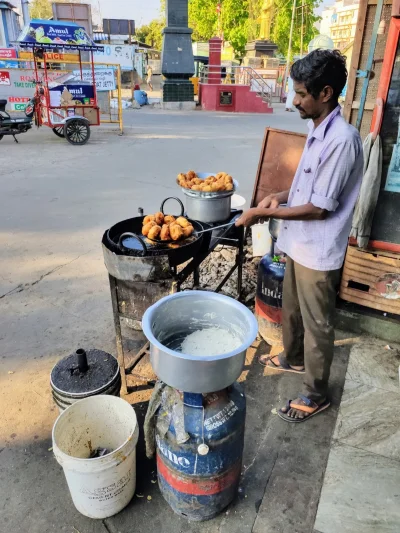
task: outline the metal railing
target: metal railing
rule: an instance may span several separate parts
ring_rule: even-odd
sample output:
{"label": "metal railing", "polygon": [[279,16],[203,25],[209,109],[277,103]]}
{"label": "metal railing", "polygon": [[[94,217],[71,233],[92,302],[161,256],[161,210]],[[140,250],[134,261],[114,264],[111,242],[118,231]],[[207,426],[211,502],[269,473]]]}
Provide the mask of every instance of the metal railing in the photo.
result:
{"label": "metal railing", "polygon": [[251,91],[256,92],[262,99],[264,101],[271,105],[273,93],[272,88],[264,78],[251,67],[247,66],[230,66],[226,67],[219,65],[205,65],[200,74],[200,83],[205,84],[225,84],[227,85],[232,84],[249,86]]}

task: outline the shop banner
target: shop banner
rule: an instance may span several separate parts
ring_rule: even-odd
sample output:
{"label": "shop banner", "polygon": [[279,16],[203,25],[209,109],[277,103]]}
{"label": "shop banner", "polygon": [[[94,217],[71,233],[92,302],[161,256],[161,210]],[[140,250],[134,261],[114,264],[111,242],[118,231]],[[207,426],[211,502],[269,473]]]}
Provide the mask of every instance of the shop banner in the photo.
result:
{"label": "shop banner", "polygon": [[[79,63],[79,55],[76,53],[66,53],[46,52],[46,59],[51,60],[62,62],[65,61],[69,61]],[[28,61],[33,61],[33,56],[32,52],[26,51],[19,51],[19,58]]]}
{"label": "shop banner", "polygon": [[12,61],[13,58],[17,58],[17,52],[15,49],[11,48],[0,48],[0,68],[18,68],[18,62],[16,61]]}
{"label": "shop banner", "polygon": [[[111,68],[107,69],[103,68],[96,68],[95,71],[96,91],[106,91],[115,90],[116,86],[114,70]],[[82,73],[83,80],[88,82],[93,83],[92,75],[92,71],[85,69]],[[81,77],[80,70],[74,70],[73,73],[76,76]]]}
{"label": "shop banner", "polygon": [[[7,110],[19,110],[23,109],[20,106],[29,100],[35,92],[35,85],[33,82],[35,79],[35,73],[33,69],[11,69],[7,71],[0,69],[0,99],[7,99]],[[61,71],[57,71],[55,72],[48,72],[48,77],[49,81],[54,81],[66,72]],[[44,74],[43,70],[39,70],[38,73],[40,79],[44,79]]]}
{"label": "shop banner", "polygon": [[97,49],[96,45],[86,32],[84,28],[72,23],[61,21],[32,19],[24,28],[18,39],[18,44],[22,47],[32,48],[33,45],[42,45],[46,49],[63,48],[70,49],[93,50]]}
{"label": "shop banner", "polygon": [[129,45],[104,45],[104,52],[95,51],[94,56],[95,62],[102,63],[119,64],[122,70],[133,70],[134,54],[134,47]]}

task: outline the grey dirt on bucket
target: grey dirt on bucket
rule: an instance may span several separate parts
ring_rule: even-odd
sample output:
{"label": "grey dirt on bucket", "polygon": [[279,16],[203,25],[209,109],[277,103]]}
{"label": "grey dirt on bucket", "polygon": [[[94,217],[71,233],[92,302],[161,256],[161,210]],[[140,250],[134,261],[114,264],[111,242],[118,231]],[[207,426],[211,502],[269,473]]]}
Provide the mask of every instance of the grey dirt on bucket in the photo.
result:
{"label": "grey dirt on bucket", "polygon": [[[118,369],[118,362],[113,356],[106,352],[96,349],[87,350],[86,352],[80,349],[60,361],[53,369],[51,375],[52,382],[59,390],[70,393],[83,393],[97,390],[110,382],[115,375]],[[86,353],[87,369],[84,363],[84,355],[82,352]]]}

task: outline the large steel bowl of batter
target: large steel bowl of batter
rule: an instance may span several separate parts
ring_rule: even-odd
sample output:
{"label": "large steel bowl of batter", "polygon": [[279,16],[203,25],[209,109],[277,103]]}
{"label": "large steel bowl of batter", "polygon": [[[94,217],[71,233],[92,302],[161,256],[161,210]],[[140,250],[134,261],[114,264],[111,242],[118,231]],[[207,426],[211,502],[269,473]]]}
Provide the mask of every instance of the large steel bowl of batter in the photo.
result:
{"label": "large steel bowl of batter", "polygon": [[[149,308],[143,316],[142,325],[143,331],[150,343],[150,356],[152,367],[159,378],[169,385],[181,391],[197,393],[207,393],[221,390],[232,384],[241,374],[245,359],[246,351],[257,336],[258,326],[255,317],[244,305],[229,297],[208,291],[186,291],[164,297]],[[197,355],[187,354],[180,351],[183,340],[194,331],[210,328],[220,328],[222,337],[229,332],[241,340],[241,345],[232,351],[218,355]]]}

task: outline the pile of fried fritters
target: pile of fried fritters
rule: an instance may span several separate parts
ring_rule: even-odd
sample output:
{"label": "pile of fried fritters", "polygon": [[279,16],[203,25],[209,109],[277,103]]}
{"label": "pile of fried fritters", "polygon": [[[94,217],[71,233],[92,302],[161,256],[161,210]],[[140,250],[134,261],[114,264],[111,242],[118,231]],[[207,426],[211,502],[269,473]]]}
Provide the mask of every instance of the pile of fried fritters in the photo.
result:
{"label": "pile of fried fritters", "polygon": [[153,215],[146,215],[143,220],[142,234],[151,240],[170,241],[177,241],[181,239],[189,237],[193,233],[194,229],[193,225],[184,217],[179,215],[178,219],[171,215],[165,215],[161,212],[158,212]]}
{"label": "pile of fried fritters", "polygon": [[224,172],[219,172],[214,176],[210,176],[203,180],[204,179],[199,178],[195,172],[191,170],[186,174],[180,173],[177,178],[177,182],[181,187],[195,191],[208,192],[213,192],[232,191],[234,188],[232,176]]}

